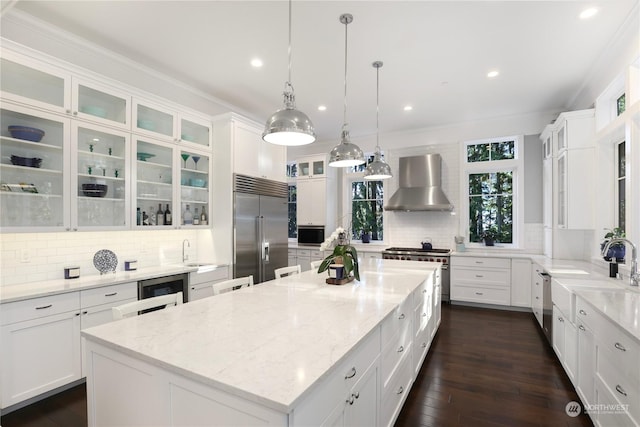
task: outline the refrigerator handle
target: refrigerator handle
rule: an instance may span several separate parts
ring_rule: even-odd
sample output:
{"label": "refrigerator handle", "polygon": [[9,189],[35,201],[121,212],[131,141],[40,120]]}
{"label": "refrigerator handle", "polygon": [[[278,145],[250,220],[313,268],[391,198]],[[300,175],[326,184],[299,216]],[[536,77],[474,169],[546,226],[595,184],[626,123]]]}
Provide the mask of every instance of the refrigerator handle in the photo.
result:
{"label": "refrigerator handle", "polygon": [[263,259],[264,263],[269,263],[269,242],[264,242],[263,245]]}

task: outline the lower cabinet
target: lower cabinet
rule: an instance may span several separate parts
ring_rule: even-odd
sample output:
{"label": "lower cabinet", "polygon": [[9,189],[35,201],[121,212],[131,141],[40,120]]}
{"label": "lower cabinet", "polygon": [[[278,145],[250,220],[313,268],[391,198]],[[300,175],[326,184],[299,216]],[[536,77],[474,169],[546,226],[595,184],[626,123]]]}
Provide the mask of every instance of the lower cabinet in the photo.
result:
{"label": "lower cabinet", "polygon": [[86,374],[82,351],[83,345],[80,335],[81,329],[96,326],[112,320],[111,307],[137,299],[137,282],[101,287],[3,304],[0,310],[2,353],[0,364],[2,389],[1,394],[1,405],[3,409],[80,379]]}
{"label": "lower cabinet", "polygon": [[510,306],[531,308],[531,288],[532,284],[531,280],[532,262],[528,259],[511,259],[511,299]]}
{"label": "lower cabinet", "polygon": [[531,273],[531,305],[532,311],[538,323],[541,328],[543,327],[543,281],[540,275],[543,271],[542,267],[541,267],[534,263]]}
{"label": "lower cabinet", "polygon": [[595,385],[594,381],[595,363],[595,344],[593,332],[586,323],[578,320],[577,322],[577,346],[578,350],[577,359],[577,369],[574,383],[578,394],[582,400],[583,404],[590,405],[594,403],[594,389]]}
{"label": "lower cabinet", "polygon": [[553,348],[571,381],[575,384],[575,375],[578,362],[577,359],[578,350],[577,345],[577,329],[567,316],[554,305],[553,308],[553,315],[552,340]]}
{"label": "lower cabinet", "polygon": [[323,252],[317,249],[302,249],[288,248],[288,265],[291,266],[300,265],[302,271],[306,271],[311,269],[310,262],[318,260],[323,260],[324,256]]}
{"label": "lower cabinet", "polygon": [[457,301],[509,306],[511,302],[511,260],[506,258],[451,256],[451,301]]}
{"label": "lower cabinet", "polygon": [[189,273],[189,284],[187,301],[190,302],[208,297],[213,296],[213,289],[212,284],[229,279],[229,272],[227,266],[222,266],[209,271],[197,272],[193,272]]}

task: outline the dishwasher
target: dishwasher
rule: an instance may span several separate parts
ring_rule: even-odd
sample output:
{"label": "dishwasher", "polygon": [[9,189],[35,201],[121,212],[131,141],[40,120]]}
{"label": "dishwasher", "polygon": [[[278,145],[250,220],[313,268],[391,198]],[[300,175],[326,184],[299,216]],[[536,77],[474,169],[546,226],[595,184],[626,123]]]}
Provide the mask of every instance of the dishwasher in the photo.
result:
{"label": "dishwasher", "polygon": [[553,305],[551,291],[551,275],[545,272],[540,272],[537,274],[541,277],[543,284],[543,331],[549,343],[552,345],[552,324]]}

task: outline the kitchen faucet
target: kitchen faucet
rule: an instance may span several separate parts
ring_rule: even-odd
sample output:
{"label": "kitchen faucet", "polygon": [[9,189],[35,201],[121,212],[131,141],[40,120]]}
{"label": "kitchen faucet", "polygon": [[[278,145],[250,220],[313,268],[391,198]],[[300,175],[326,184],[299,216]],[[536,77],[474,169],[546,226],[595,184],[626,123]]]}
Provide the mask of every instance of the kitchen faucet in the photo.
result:
{"label": "kitchen faucet", "polygon": [[630,281],[630,286],[639,286],[640,278],[640,274],[638,271],[637,248],[631,241],[625,238],[613,238],[607,242],[602,251],[602,255],[607,254],[609,249],[612,244],[617,243],[628,243],[632,247]]}
{"label": "kitchen faucet", "polygon": [[187,247],[190,247],[190,243],[188,239],[184,239],[183,241],[182,250],[182,257],[183,263],[189,259],[189,257],[187,253],[186,255],[185,243]]}

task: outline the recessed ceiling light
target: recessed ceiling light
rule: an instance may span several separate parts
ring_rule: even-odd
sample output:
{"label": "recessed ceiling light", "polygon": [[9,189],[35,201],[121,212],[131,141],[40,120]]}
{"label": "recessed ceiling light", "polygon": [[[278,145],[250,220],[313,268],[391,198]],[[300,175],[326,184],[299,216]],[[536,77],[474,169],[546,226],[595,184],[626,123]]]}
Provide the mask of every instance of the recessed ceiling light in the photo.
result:
{"label": "recessed ceiling light", "polygon": [[258,58],[255,58],[250,61],[251,65],[256,68],[259,68],[263,66],[263,62],[262,60]]}
{"label": "recessed ceiling light", "polygon": [[317,109],[320,111],[324,111],[328,108],[324,105],[319,105]]}
{"label": "recessed ceiling light", "polygon": [[588,19],[596,15],[598,11],[598,9],[594,7],[586,9],[580,13],[579,18],[585,20],[583,19]]}
{"label": "recessed ceiling light", "polygon": [[487,77],[490,78],[494,78],[498,76],[499,75],[499,71],[495,70],[491,70],[493,71],[488,72]]}
{"label": "recessed ceiling light", "polygon": [[404,107],[404,111],[409,111],[413,110],[413,107],[410,105],[408,105]]}

